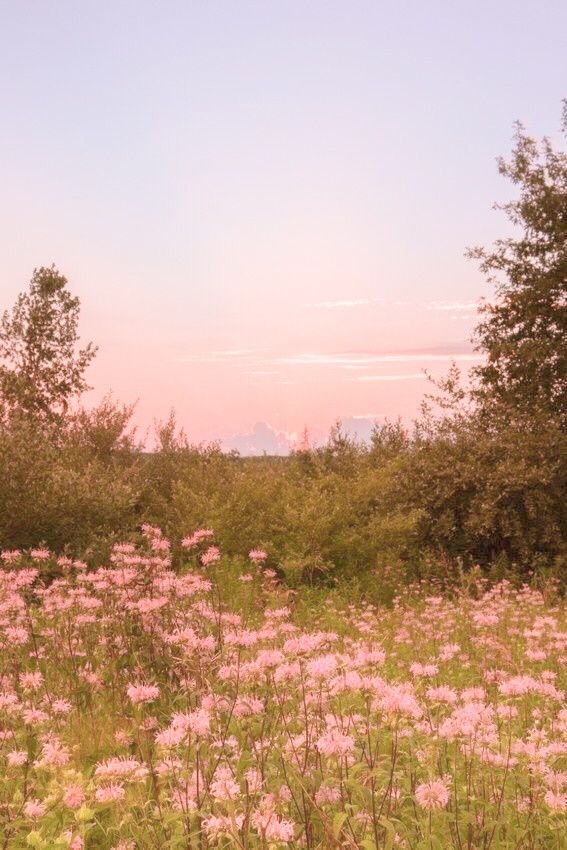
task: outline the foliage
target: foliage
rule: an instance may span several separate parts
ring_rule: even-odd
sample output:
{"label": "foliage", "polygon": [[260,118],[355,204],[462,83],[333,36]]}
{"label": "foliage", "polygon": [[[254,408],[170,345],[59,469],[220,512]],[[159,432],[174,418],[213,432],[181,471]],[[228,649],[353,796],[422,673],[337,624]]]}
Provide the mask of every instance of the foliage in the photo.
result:
{"label": "foliage", "polygon": [[[468,253],[479,260],[481,269],[496,287],[497,301],[482,306],[482,319],[476,330],[477,345],[487,356],[486,362],[472,371],[477,382],[474,398],[489,411],[494,405],[503,404],[512,415],[536,412],[558,420],[564,430],[567,424],[567,356],[565,343],[567,333],[567,153],[554,149],[547,137],[539,144],[527,135],[519,122],[516,129],[516,145],[510,160],[499,159],[499,172],[520,187],[520,198],[499,206],[520,234],[498,240],[492,250],[477,248]],[[567,101],[564,108],[563,131],[567,137]]]}
{"label": "foliage", "polygon": [[134,444],[123,435],[123,428],[130,414],[128,409],[112,408],[106,399],[101,405],[88,413],[82,412],[69,419],[65,426],[44,423],[40,429],[35,420],[23,415],[13,415],[8,422],[0,423],[0,538],[6,546],[27,547],[44,543],[58,549],[67,545],[75,552],[83,552],[102,538],[112,538],[114,533],[122,532],[134,522],[134,509],[139,497],[137,454]]}
{"label": "foliage", "polygon": [[4,312],[0,325],[0,400],[8,412],[16,410],[43,419],[57,419],[66,413],[71,399],[87,389],[83,374],[97,351],[91,344],[76,352],[78,336],[79,299],[67,290],[67,280],[53,267],[35,269],[28,292],[20,294],[12,310]]}

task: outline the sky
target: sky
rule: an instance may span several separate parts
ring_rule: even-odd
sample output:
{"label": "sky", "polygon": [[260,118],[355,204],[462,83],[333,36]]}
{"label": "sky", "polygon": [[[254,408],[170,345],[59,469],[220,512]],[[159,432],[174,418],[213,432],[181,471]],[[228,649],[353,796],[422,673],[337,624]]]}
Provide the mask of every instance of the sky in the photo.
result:
{"label": "sky", "polygon": [[55,263],[81,300],[81,335],[100,346],[87,377],[94,388],[83,401],[93,405],[105,394],[137,404],[135,417],[143,432],[174,409],[193,442],[216,440],[245,452],[286,451],[306,426],[316,440],[339,418],[356,433],[367,434],[373,419],[415,417],[427,383],[424,372],[443,375],[453,357],[465,371],[478,360],[470,344],[479,299],[492,294],[476,266],[463,256],[466,246],[489,243],[508,232],[503,215],[490,209],[494,201],[510,198],[510,188],[497,173],[495,158],[511,150],[514,120],[520,119],[531,134],[559,140],[561,100],[567,93],[567,3],[543,1],[414,2],[287,0],[278,2],[163,0],[0,0],[0,309],[9,308],[37,266]]}

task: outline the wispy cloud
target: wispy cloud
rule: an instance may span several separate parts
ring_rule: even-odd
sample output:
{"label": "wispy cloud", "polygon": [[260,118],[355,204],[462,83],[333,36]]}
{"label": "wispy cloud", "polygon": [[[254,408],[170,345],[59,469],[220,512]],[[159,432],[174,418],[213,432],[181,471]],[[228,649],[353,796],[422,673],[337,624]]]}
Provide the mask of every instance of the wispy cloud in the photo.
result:
{"label": "wispy cloud", "polygon": [[345,308],[369,305],[384,302],[384,299],[380,297],[375,297],[371,298],[343,299],[325,301],[314,303],[312,306],[319,308],[330,309]]}
{"label": "wispy cloud", "polygon": [[216,350],[205,352],[199,352],[180,355],[174,358],[174,362],[185,363],[225,363],[233,360],[237,361],[251,357],[260,353],[261,349],[228,349],[224,350]]}
{"label": "wispy cloud", "polygon": [[476,311],[478,307],[477,302],[456,302],[436,301],[438,302],[433,302],[427,305],[426,309],[432,311],[446,311],[450,312],[463,311]]}
{"label": "wispy cloud", "polygon": [[347,418],[351,420],[373,421],[384,417],[386,415],[382,413],[367,413],[363,414],[352,414]]}
{"label": "wispy cloud", "polygon": [[394,351],[366,350],[351,350],[331,352],[321,351],[278,353],[263,349],[232,349],[195,352],[177,356],[174,361],[180,363],[216,364],[240,366],[242,375],[261,378],[289,377],[282,374],[279,367],[334,367],[346,370],[365,369],[378,364],[404,364],[417,363],[426,364],[438,362],[447,363],[452,360],[459,362],[474,362],[482,359],[482,355],[471,350],[470,345],[463,343],[452,343],[424,349],[411,349]]}
{"label": "wispy cloud", "polygon": [[369,381],[376,382],[388,382],[409,380],[424,379],[427,377],[424,373],[413,373],[415,374],[381,375],[364,375],[358,376],[354,380],[369,382]]}
{"label": "wispy cloud", "polygon": [[463,353],[458,351],[443,353],[434,353],[427,351],[422,352],[407,352],[378,354],[338,353],[304,353],[287,355],[276,359],[277,363],[291,365],[324,366],[333,365],[345,368],[363,367],[381,363],[401,363],[447,361],[452,360],[465,362],[481,360],[480,355],[470,352]]}

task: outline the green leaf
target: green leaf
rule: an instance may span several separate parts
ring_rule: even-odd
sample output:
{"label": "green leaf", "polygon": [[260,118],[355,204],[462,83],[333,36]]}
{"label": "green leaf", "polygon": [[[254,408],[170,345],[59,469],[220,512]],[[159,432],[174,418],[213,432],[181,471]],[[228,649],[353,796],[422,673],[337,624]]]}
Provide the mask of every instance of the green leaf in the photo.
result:
{"label": "green leaf", "polygon": [[334,838],[338,838],[344,824],[348,817],[348,814],[345,812],[339,812],[334,815],[332,825],[332,831]]}

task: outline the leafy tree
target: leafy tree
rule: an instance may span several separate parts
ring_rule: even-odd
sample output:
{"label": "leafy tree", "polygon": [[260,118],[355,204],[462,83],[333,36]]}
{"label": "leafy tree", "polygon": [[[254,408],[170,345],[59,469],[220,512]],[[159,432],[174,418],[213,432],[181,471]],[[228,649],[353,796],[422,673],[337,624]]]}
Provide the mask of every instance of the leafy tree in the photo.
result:
{"label": "leafy tree", "polygon": [[91,343],[77,351],[80,301],[68,291],[66,278],[53,267],[35,269],[28,291],[20,294],[13,308],[4,312],[0,324],[0,396],[5,412],[19,411],[40,419],[58,419],[67,411],[70,400],[88,388],[84,378],[85,371],[97,350]]}
{"label": "leafy tree", "polygon": [[[518,412],[538,411],[554,418],[564,427],[567,423],[567,238],[567,153],[554,149],[548,137],[538,143],[526,134],[522,125],[517,122],[514,149],[510,160],[499,159],[499,171],[521,189],[518,199],[495,207],[503,210],[513,225],[521,231],[517,236],[497,240],[490,251],[477,246],[468,255],[479,260],[481,269],[496,287],[497,300],[493,303],[484,303],[481,309],[482,317],[476,331],[477,348],[487,354],[487,361],[472,371],[477,381],[473,395],[483,411],[503,406]],[[567,137],[567,100],[564,106],[562,129]]]}

